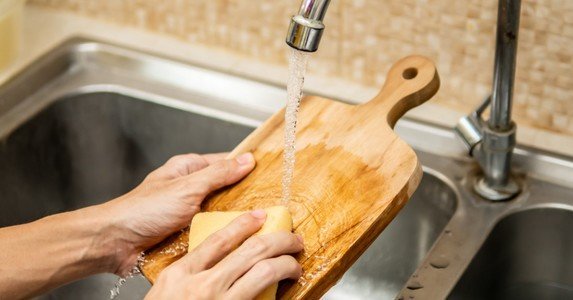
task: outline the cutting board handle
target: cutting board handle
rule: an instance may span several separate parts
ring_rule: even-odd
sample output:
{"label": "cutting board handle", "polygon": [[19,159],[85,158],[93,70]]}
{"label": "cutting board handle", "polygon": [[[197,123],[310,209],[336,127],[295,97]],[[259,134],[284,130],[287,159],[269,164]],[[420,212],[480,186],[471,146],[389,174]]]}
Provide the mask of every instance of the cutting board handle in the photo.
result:
{"label": "cutting board handle", "polygon": [[[393,128],[398,119],[404,115],[409,110],[423,103],[431,98],[438,90],[440,83],[439,77],[434,64],[431,60],[425,57],[416,55],[412,55],[404,58],[395,63],[390,70],[387,75],[385,83],[380,92],[370,101],[361,105],[360,109],[372,109],[373,106],[382,106],[382,110],[386,113],[389,126]],[[379,107],[376,111],[380,111]]]}

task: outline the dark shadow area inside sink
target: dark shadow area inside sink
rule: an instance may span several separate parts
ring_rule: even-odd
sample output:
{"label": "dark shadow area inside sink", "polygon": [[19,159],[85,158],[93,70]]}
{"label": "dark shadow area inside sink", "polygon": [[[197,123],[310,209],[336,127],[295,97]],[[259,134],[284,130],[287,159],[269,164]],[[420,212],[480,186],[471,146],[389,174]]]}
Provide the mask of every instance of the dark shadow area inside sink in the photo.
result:
{"label": "dark shadow area inside sink", "polygon": [[71,97],[58,101],[24,124],[9,136],[0,140],[0,195],[2,206],[8,208],[0,213],[0,227],[30,221],[46,215],[99,203],[125,193],[135,186],[152,170],[158,167],[173,155],[192,152],[199,153],[230,151],[251,132],[252,128],[116,94],[96,93]]}
{"label": "dark shadow area inside sink", "polygon": [[[94,93],[75,96],[57,101],[29,120],[8,136],[0,139],[0,223],[1,227],[33,221],[44,216],[104,202],[122,194],[136,186],[148,173],[162,164],[171,156],[183,153],[204,153],[230,151],[251,132],[253,128],[116,94],[104,93]],[[116,279],[114,275],[98,275],[55,290],[47,299],[106,299]],[[130,280],[119,299],[142,299],[148,285],[144,279]]]}
{"label": "dark shadow area inside sink", "polygon": [[457,201],[457,197],[454,191],[447,183],[430,173],[424,173],[422,181],[412,197],[396,217],[342,278],[340,282],[327,293],[324,299],[330,300],[367,299],[394,299],[421,263],[455,212]]}
{"label": "dark shadow area inside sink", "polygon": [[553,208],[530,210],[513,214],[500,221],[493,230],[450,295],[448,299],[573,299],[573,235],[571,231],[573,227],[573,211]]}

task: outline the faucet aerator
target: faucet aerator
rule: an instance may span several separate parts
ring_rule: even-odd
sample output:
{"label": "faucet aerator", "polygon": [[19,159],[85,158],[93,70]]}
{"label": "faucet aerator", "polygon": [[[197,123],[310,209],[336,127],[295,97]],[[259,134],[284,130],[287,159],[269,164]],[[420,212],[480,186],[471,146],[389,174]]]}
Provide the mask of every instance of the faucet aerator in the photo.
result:
{"label": "faucet aerator", "polygon": [[298,50],[308,52],[313,52],[317,51],[322,35],[324,28],[323,20],[327,10],[330,0],[303,0],[300,7],[298,15],[293,16],[291,19],[286,38],[286,43],[291,47]]}

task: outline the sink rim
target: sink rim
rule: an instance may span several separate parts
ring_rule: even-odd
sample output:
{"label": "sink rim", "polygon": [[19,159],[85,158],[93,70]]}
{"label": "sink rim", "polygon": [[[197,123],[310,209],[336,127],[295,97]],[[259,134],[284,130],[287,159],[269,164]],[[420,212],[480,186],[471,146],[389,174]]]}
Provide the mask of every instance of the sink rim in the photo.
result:
{"label": "sink rim", "polygon": [[[65,42],[31,64],[0,87],[0,138],[5,136],[39,111],[59,99],[76,94],[99,92],[112,92],[214,117],[249,126],[257,126],[283,105],[282,100],[286,94],[283,87],[273,84],[183,62],[80,37],[76,37]],[[526,183],[524,191],[514,200],[502,203],[490,203],[479,198],[468,187],[478,169],[473,161],[467,157],[465,151],[450,129],[406,118],[396,124],[396,132],[417,151],[425,172],[431,173],[447,184],[456,195],[456,206],[452,217],[428,253],[425,259],[399,295],[406,298],[410,295],[429,299],[446,298],[496,224],[505,216],[521,211],[546,206],[564,207],[573,210],[573,157],[565,156],[518,145],[514,157],[519,175]],[[190,82],[179,79],[174,81],[152,72],[167,69],[184,76],[202,76],[206,74],[226,84],[247,87],[241,99],[225,99],[225,94],[215,94],[216,101],[207,102],[201,99],[202,93],[211,92],[204,89],[197,92],[185,86]],[[446,256],[452,260],[447,269],[436,269],[430,266],[432,259]],[[426,288],[411,290],[406,287],[414,281],[423,282]]]}

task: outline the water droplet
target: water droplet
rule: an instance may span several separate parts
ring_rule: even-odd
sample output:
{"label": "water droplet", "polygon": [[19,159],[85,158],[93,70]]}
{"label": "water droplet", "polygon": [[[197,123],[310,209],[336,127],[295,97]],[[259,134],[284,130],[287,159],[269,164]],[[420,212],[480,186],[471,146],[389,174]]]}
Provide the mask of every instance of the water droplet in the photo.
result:
{"label": "water droplet", "polygon": [[449,265],[449,261],[447,258],[443,257],[440,257],[433,259],[430,261],[430,265],[435,268],[438,269],[443,269],[448,267]]}
{"label": "water droplet", "polygon": [[110,291],[110,299],[112,300],[116,298],[120,293],[120,288],[126,281],[126,279],[120,277],[113,287]]}
{"label": "water droplet", "polygon": [[120,277],[114,285],[114,286],[110,291],[110,300],[112,300],[119,296],[120,292],[120,288],[126,283],[127,279],[131,278],[139,274],[141,274],[141,272],[139,268],[139,264],[145,260],[143,252],[138,255],[136,265],[132,267],[132,268],[129,272],[125,277]]}
{"label": "water droplet", "polygon": [[423,286],[419,281],[413,280],[415,281],[411,281],[407,286],[408,289],[413,290],[417,290],[423,288]]}

